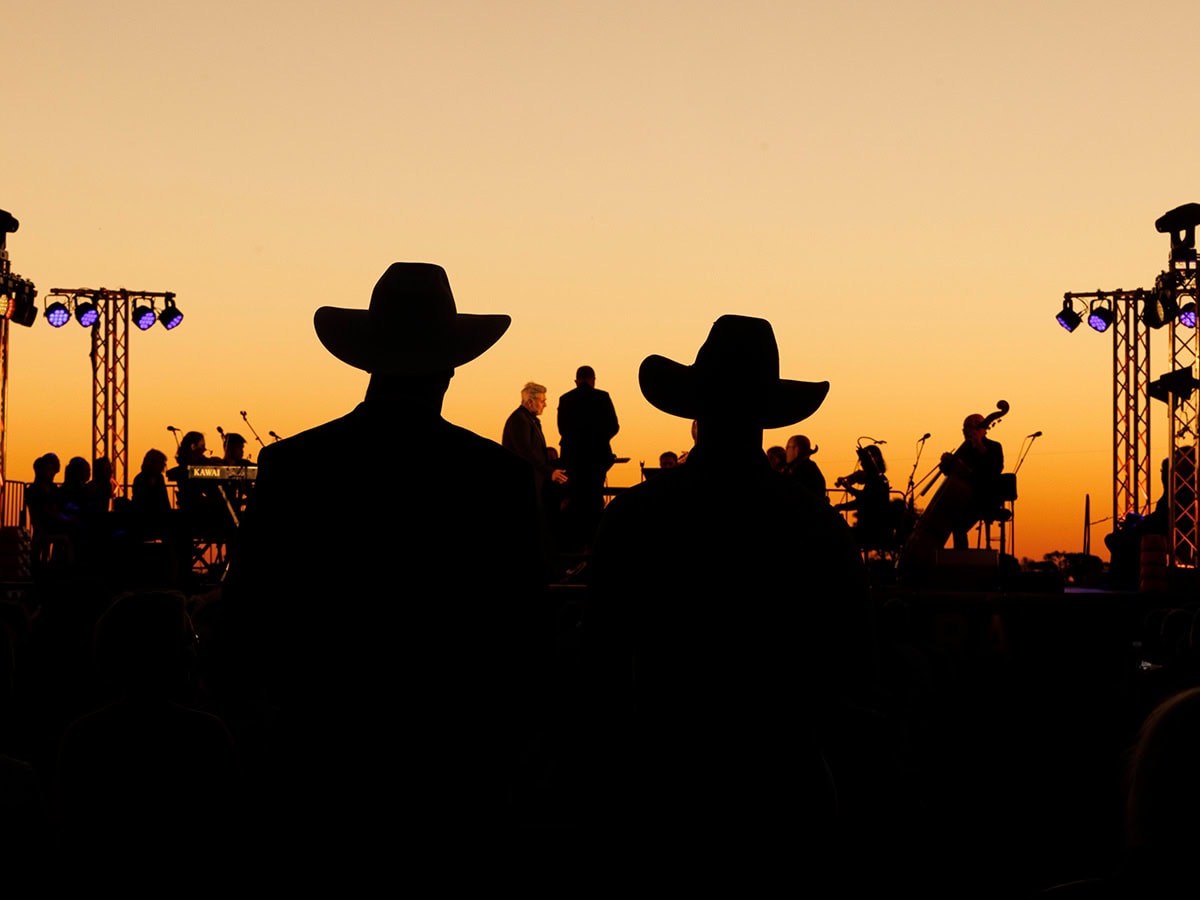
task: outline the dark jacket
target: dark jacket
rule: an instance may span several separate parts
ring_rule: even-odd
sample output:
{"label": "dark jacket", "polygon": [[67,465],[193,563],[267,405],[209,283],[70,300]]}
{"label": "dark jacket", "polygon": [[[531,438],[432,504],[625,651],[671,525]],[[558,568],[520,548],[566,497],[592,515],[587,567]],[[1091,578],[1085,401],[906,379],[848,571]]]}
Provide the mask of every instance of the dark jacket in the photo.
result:
{"label": "dark jacket", "polygon": [[562,459],[569,473],[572,468],[599,468],[605,472],[611,466],[613,457],[610,441],[619,432],[619,424],[611,398],[607,392],[583,384],[562,395],[558,405],[557,421]]}
{"label": "dark jacket", "polygon": [[539,491],[551,476],[554,469],[547,456],[547,447],[540,419],[537,415],[522,405],[517,407],[510,415],[505,423],[502,436],[502,446],[529,462],[537,476]]}
{"label": "dark jacket", "polygon": [[233,548],[222,601],[232,635],[233,674],[268,699],[270,728],[264,753],[271,758],[269,804],[278,827],[311,852],[340,851],[372,836],[378,808],[436,834],[443,825],[471,827],[504,816],[516,754],[527,730],[534,675],[544,645],[544,577],[537,554],[538,518],[531,466],[494,442],[445,421],[438,415],[362,404],[345,416],[265,447],[259,455],[257,480]]}
{"label": "dark jacket", "polygon": [[686,463],[624,491],[606,506],[594,548],[588,627],[602,668],[617,686],[613,720],[604,722],[594,738],[621,735],[608,750],[630,766],[598,792],[602,810],[613,796],[615,815],[639,828],[642,821],[709,840],[739,841],[795,814],[794,824],[821,810],[830,815],[831,800],[814,747],[815,736],[846,695],[862,696],[872,675],[874,656],[866,569],[847,525],[824,499],[772,471],[761,452],[738,459],[713,457],[698,445]]}

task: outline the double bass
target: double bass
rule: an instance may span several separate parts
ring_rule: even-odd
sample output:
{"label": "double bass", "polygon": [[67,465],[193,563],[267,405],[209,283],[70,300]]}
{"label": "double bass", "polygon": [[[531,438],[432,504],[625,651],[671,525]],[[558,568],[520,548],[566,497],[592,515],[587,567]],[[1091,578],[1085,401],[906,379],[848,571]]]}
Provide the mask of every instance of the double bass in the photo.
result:
{"label": "double bass", "polygon": [[[899,571],[907,574],[932,568],[937,552],[945,546],[954,526],[973,501],[974,488],[970,480],[962,475],[958,467],[944,457],[937,469],[933,479],[922,492],[922,496],[936,484],[941,476],[945,476],[929,504],[916,521],[902,549],[898,562]],[[984,417],[982,423],[984,434],[1009,411],[1009,403],[999,399],[996,410]],[[968,444],[964,441],[954,453],[944,455],[961,460],[962,451]]]}

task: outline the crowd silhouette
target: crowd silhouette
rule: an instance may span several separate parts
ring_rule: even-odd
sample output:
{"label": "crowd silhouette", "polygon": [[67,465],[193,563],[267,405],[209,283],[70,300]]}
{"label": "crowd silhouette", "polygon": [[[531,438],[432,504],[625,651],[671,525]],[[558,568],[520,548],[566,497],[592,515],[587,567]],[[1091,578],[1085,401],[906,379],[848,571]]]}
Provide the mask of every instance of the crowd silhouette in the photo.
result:
{"label": "crowd silhouette", "polygon": [[[197,885],[364,891],[382,884],[503,889],[595,884],[620,889],[783,891],[822,898],[889,892],[951,897],[1153,897],[1194,888],[1195,754],[1200,745],[1200,636],[1194,604],[1168,596],[1113,592],[1103,600],[919,595],[873,581],[866,555],[871,480],[887,471],[877,446],[863,448],[861,473],[839,479],[855,489],[856,529],[827,500],[808,436],[794,435],[775,468],[762,433],[806,420],[826,401],[829,383],[784,378],[772,324],[746,315],[719,316],[690,365],[652,354],[637,372],[642,395],[661,412],[690,421],[693,446],[661,457],[654,477],[616,495],[592,521],[595,481],[611,463],[616,416],[581,366],[574,400],[600,408],[594,446],[557,458],[539,437],[546,387],[528,382],[502,445],[445,421],[440,412],[456,370],[487,352],[510,327],[508,315],[460,313],[444,269],[425,263],[393,263],[378,281],[366,309],[322,307],[313,316],[317,337],[336,358],[370,374],[365,397],[346,415],[263,448],[230,529],[208,483],[188,481],[189,464],[252,464],[229,434],[221,461],[208,458],[202,432],[187,432],[170,473],[165,452],[148,449],[128,499],[118,495],[109,461],[39,457],[25,495],[32,577],[9,589],[0,620],[0,825],[6,885],[174,890]],[[395,476],[314,495],[310,473],[347,447],[413,472],[434,455],[456,478],[403,481]],[[193,540],[214,528],[227,546],[227,565],[207,581],[193,567]],[[547,529],[575,477],[587,490],[562,548],[548,542]],[[550,563],[560,548],[587,560],[568,581]]]}

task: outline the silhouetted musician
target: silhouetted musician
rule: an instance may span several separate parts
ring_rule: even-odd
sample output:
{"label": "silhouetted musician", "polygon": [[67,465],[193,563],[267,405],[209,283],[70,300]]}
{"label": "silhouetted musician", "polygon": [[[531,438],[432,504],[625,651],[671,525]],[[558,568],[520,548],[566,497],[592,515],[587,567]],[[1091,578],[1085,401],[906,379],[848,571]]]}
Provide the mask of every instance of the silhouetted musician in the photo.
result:
{"label": "silhouetted musician", "polygon": [[214,486],[235,528],[240,524],[240,515],[243,510],[248,489],[257,476],[257,466],[251,464],[235,466],[218,463],[214,464],[193,465],[187,466],[187,477],[189,481],[202,482],[215,482]]}
{"label": "silhouetted musician", "polygon": [[199,480],[232,481],[253,482],[257,476],[257,466],[252,464],[243,466],[233,466],[220,463],[209,465],[193,465],[187,467],[189,478]]}

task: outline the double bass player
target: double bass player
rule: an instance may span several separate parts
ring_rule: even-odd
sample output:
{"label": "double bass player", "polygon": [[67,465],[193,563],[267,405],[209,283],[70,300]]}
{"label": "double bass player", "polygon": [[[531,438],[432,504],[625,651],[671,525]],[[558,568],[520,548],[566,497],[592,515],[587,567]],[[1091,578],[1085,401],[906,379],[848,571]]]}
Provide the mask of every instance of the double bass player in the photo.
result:
{"label": "double bass player", "polygon": [[964,441],[955,452],[943,454],[939,466],[941,473],[949,478],[957,478],[970,487],[969,492],[965,492],[965,502],[956,510],[950,521],[950,530],[954,549],[965,549],[969,546],[968,531],[987,514],[1000,505],[1000,476],[1004,469],[1003,445],[987,437],[989,418],[975,412],[964,419],[962,429]]}
{"label": "double bass player", "polygon": [[922,497],[940,480],[938,491],[915,523],[904,544],[898,563],[899,572],[904,580],[918,580],[935,565],[937,554],[952,536],[955,550],[969,548],[968,533],[974,525],[1001,505],[1002,488],[1003,452],[1001,445],[987,437],[987,431],[995,421],[1008,413],[1010,404],[1000,399],[996,411],[986,416],[970,414],[963,421],[963,443],[952,453],[944,453],[933,471],[934,478],[921,492]]}

